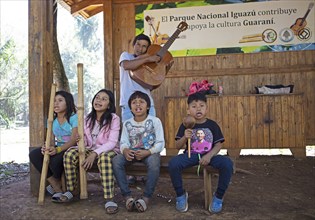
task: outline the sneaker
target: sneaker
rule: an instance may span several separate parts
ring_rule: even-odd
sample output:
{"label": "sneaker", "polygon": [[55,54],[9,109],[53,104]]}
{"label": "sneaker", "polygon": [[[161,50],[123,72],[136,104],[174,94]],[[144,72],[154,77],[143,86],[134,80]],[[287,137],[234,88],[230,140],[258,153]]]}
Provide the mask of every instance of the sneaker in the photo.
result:
{"label": "sneaker", "polygon": [[222,209],[223,199],[220,199],[218,198],[214,195],[213,196],[211,205],[210,203],[209,211],[212,213],[219,213]]}
{"label": "sneaker", "polygon": [[188,194],[186,191],[183,195],[176,198],[176,210],[178,210],[180,212],[186,212],[188,209]]}

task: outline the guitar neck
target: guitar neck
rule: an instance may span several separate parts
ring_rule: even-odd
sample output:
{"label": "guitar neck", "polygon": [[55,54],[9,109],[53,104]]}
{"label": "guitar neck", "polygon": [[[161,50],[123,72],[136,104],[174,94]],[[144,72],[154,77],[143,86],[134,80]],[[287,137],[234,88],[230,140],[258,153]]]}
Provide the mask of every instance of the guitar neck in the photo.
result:
{"label": "guitar neck", "polygon": [[310,10],[309,8],[305,15],[302,19],[302,23],[301,21],[302,24],[306,19],[306,18],[308,15],[310,11]]}
{"label": "guitar neck", "polygon": [[313,6],[312,2],[311,4],[310,2],[309,7],[305,15],[302,19],[302,22],[300,23],[305,23],[303,22],[307,19],[306,18],[311,10]]}
{"label": "guitar neck", "polygon": [[181,32],[181,30],[177,29],[173,34],[167,41],[163,47],[158,51],[157,55],[161,57],[163,57],[165,53],[166,53],[172,44]]}

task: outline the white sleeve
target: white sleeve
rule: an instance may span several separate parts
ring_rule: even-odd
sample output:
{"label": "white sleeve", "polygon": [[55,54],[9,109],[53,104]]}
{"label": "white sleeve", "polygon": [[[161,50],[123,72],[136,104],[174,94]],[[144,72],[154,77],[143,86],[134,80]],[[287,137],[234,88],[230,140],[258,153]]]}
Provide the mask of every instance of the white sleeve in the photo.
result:
{"label": "white sleeve", "polygon": [[127,52],[123,52],[120,56],[119,63],[119,67],[121,63],[122,62],[126,60],[130,60],[130,54]]}
{"label": "white sleeve", "polygon": [[120,150],[122,154],[124,152],[122,151],[126,148],[130,148],[130,143],[129,141],[127,129],[125,125],[128,120],[126,121],[125,121],[123,125],[121,137],[120,142]]}
{"label": "white sleeve", "polygon": [[150,149],[151,154],[156,153],[160,153],[164,150],[165,146],[164,132],[162,124],[159,118],[155,117],[154,120],[154,124],[156,139],[154,146],[151,148]]}

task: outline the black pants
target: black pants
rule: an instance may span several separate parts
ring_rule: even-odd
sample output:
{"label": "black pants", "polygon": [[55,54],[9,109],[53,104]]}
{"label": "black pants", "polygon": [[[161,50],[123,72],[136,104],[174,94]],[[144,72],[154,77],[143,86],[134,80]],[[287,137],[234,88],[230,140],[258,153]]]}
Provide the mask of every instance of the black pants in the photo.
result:
{"label": "black pants", "polygon": [[[64,151],[60,153],[53,156],[50,156],[50,159],[48,167],[47,178],[51,177],[52,176],[56,178],[57,179],[61,179],[61,176],[64,170],[63,161],[63,157]],[[41,147],[40,147],[31,151],[29,154],[30,161],[34,166],[41,174],[42,171],[44,155],[41,152]]]}

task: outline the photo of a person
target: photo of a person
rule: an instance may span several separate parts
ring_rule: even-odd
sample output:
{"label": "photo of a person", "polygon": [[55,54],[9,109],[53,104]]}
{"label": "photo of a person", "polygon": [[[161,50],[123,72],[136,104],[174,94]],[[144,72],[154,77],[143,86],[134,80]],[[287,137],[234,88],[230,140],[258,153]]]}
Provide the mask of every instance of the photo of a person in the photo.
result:
{"label": "photo of a person", "polygon": [[197,138],[195,142],[192,143],[192,149],[191,151],[195,153],[201,153],[208,152],[211,148],[212,144],[209,142],[205,140],[205,136],[206,136],[204,131],[202,130],[204,129],[198,129],[196,132],[196,134]]}

